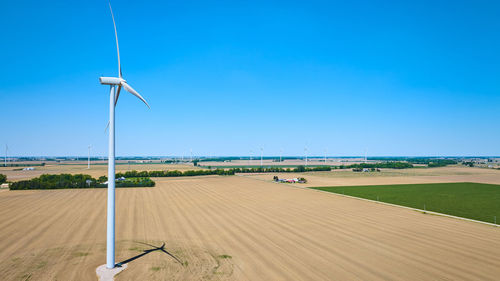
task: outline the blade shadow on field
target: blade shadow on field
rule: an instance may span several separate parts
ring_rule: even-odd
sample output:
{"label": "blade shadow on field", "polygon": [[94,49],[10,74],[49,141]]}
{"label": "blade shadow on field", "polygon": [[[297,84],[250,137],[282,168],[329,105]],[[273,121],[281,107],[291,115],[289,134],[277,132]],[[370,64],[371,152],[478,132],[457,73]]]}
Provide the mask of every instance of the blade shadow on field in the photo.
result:
{"label": "blade shadow on field", "polygon": [[168,255],[174,259],[177,262],[182,265],[183,263],[176,257],[165,249],[165,243],[164,243],[159,247],[147,243],[139,242],[135,242],[141,244],[146,245],[153,248],[144,250],[143,249],[143,253],[122,261],[116,264],[116,266],[120,267],[124,264],[130,263],[131,262],[144,256],[152,252],[159,251],[164,253]]}

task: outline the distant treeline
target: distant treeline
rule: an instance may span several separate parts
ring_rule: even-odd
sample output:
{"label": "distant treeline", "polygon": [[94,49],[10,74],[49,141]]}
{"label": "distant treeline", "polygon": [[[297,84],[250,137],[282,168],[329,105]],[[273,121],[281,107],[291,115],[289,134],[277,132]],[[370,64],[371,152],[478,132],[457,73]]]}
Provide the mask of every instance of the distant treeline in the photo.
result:
{"label": "distant treeline", "polygon": [[232,168],[228,170],[231,170],[235,173],[260,173],[281,172],[285,173],[288,172],[299,172],[320,171],[331,171],[333,167],[327,166],[306,167],[304,166],[298,166],[294,168],[271,167],[263,167],[241,168]]}
{"label": "distant treeline", "polygon": [[196,170],[180,171],[176,170],[170,171],[128,171],[124,173],[117,173],[115,177],[126,177],[124,178],[133,177],[176,177],[189,176],[212,175],[234,175],[234,171],[230,170],[218,169],[213,170]]}
{"label": "distant treeline", "polygon": [[[135,178],[127,178],[126,180],[122,181],[116,181],[115,183],[115,187],[153,187],[155,186],[155,182],[148,177],[137,177]],[[103,184],[101,183],[98,187],[102,188],[103,187],[107,187],[107,184]]]}
{"label": "distant treeline", "polygon": [[321,166],[307,167],[302,165],[295,168],[269,167],[245,168],[233,168],[229,170],[234,170],[235,173],[241,173],[278,172],[300,172],[323,171],[330,171],[336,169],[343,169],[366,168],[386,168],[399,169],[412,168],[414,165],[404,162],[388,162],[384,163],[365,163],[348,165],[332,166]]}
{"label": "distant treeline", "polygon": [[[66,174],[52,175],[44,174],[37,178],[21,181],[11,183],[10,188],[12,190],[21,190],[44,189],[57,189],[80,188],[106,188],[108,185],[101,181],[106,178],[101,177],[99,181],[89,175],[81,174],[74,174],[76,175]],[[118,181],[115,183],[115,187],[150,187],[155,185],[155,182],[148,178],[136,178],[132,179],[128,179],[124,181]]]}
{"label": "distant treeline", "polygon": [[458,162],[454,160],[441,159],[437,159],[437,160],[430,161],[427,165],[429,166],[427,167],[444,167],[444,166],[457,164]]}
{"label": "distant treeline", "polygon": [[301,165],[294,168],[290,167],[289,168],[268,166],[266,167],[248,167],[250,168],[240,167],[223,169],[203,170],[173,171],[131,171],[116,174],[116,177],[160,177],[176,177],[189,176],[212,175],[233,175],[237,173],[278,173],[301,172],[326,171],[330,171],[334,169],[372,168],[386,168],[399,169],[412,168],[414,165],[404,162],[387,162],[385,163],[367,163],[336,166],[320,166],[308,167]]}
{"label": "distant treeline", "polygon": [[40,166],[44,166],[47,164],[43,163],[14,163],[10,162],[12,163],[7,163],[6,165],[4,164],[0,166],[7,167],[25,167]]}
{"label": "distant treeline", "polygon": [[242,167],[224,169],[204,170],[196,170],[180,171],[176,170],[172,171],[129,171],[122,173],[117,173],[115,177],[123,177],[127,178],[132,177],[174,177],[191,176],[214,175],[233,175],[237,173],[279,173],[302,172],[325,171],[330,171],[334,169],[372,168],[386,168],[399,169],[412,168],[414,165],[404,162],[389,162],[385,163],[367,163],[337,166],[321,166],[307,167],[302,165],[294,168],[272,167],[273,166],[261,167],[252,167],[248,168]]}
{"label": "distant treeline", "polygon": [[370,157],[367,159],[372,160],[388,161],[392,160],[394,162],[399,162],[404,161],[413,164],[424,164],[429,166],[427,167],[441,167],[449,165],[453,165],[458,163],[457,160],[453,159],[447,159],[428,157],[416,157],[412,158],[402,157]]}
{"label": "distant treeline", "polygon": [[[227,157],[213,157],[199,158],[197,159],[201,162],[212,161],[220,162],[221,161],[225,161],[230,162],[236,160],[247,160],[251,159],[256,160],[260,160],[261,156],[229,156]],[[262,159],[265,160],[274,160],[275,162],[279,162],[280,157],[274,156],[263,156]],[[284,160],[293,160],[302,159],[302,157],[292,156],[282,156],[281,159]]]}
{"label": "distant treeline", "polygon": [[[406,162],[384,162],[380,163],[366,163],[354,164],[346,166],[343,167],[347,168],[351,168],[355,169],[364,168],[370,168],[368,169],[375,168],[381,168],[402,169],[411,168],[415,167],[411,164]],[[344,166],[339,166],[342,167]]]}
{"label": "distant treeline", "polygon": [[233,175],[236,173],[257,173],[280,172],[297,172],[320,171],[331,171],[332,168],[329,166],[322,166],[307,168],[309,167],[299,166],[295,168],[268,167],[246,168],[217,169],[211,170],[194,170],[180,171],[176,170],[170,171],[129,171],[122,173],[116,173],[116,178],[123,177],[127,178],[132,177],[176,177],[191,176],[214,175]]}
{"label": "distant treeline", "polygon": [[455,160],[451,159],[445,159],[427,158],[412,158],[407,160],[407,162],[415,164],[425,164],[429,166],[427,167],[441,167],[449,165],[453,165],[459,163]]}

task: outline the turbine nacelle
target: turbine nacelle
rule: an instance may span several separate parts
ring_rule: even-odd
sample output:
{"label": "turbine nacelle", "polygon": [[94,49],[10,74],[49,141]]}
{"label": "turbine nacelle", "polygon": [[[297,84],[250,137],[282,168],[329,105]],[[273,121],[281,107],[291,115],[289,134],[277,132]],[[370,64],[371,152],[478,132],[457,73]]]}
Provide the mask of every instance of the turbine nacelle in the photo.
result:
{"label": "turbine nacelle", "polygon": [[118,86],[118,88],[116,92],[115,101],[115,106],[117,102],[121,91],[122,86],[127,92],[128,92],[135,96],[145,103],[148,108],[150,108],[149,104],[146,101],[142,96],[129,85],[128,85],[126,80],[120,77],[100,77],[99,79],[101,84],[104,85]]}
{"label": "turbine nacelle", "polygon": [[124,79],[116,77],[100,77],[99,79],[101,84],[106,85],[121,85],[123,81],[124,82],[127,82]]}

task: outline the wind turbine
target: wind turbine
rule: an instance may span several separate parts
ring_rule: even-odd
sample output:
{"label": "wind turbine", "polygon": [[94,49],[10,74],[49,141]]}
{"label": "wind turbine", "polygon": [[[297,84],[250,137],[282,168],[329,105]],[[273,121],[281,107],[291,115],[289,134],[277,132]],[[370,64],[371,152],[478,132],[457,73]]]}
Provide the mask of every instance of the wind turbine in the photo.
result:
{"label": "wind turbine", "polygon": [[326,148],[325,149],[324,161],[326,165],[326,161],[327,153],[328,149]]}
{"label": "wind turbine", "polygon": [[281,165],[282,159],[282,155],[283,149],[280,149],[280,161],[279,161]]}
{"label": "wind turbine", "polygon": [[109,270],[115,267],[115,109],[120,93],[122,87],[127,91],[138,98],[146,104],[149,108],[148,104],[142,96],[130,86],[122,76],[118,39],[116,25],[110,2],[109,5],[113,22],[115,35],[118,63],[118,77],[100,77],[99,79],[101,84],[110,86],[109,124],[108,162],[108,182],[107,215],[107,261],[106,266]]}
{"label": "wind turbine", "polygon": [[263,164],[263,149],[264,148],[260,147],[261,154],[260,165],[262,168]]}
{"label": "wind turbine", "polygon": [[307,166],[308,159],[307,150],[308,152],[307,146],[304,147],[305,159],[305,166]]}
{"label": "wind turbine", "polygon": [[5,155],[4,164],[6,168],[7,166],[7,158],[8,146],[6,143],[5,148]]}
{"label": "wind turbine", "polygon": [[88,168],[86,169],[90,169],[90,151],[92,147],[92,145],[89,145],[88,148]]}

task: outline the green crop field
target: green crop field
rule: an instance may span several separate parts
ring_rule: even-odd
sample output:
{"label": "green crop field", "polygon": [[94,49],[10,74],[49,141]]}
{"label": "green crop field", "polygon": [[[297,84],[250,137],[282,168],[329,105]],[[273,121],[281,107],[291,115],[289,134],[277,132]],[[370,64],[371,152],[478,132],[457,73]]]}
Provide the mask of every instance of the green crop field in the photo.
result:
{"label": "green crop field", "polygon": [[434,183],[432,184],[415,184],[393,185],[359,186],[314,187],[312,188],[319,190],[342,194],[404,206],[442,213],[492,223],[496,220],[500,223],[500,185],[473,183]]}

